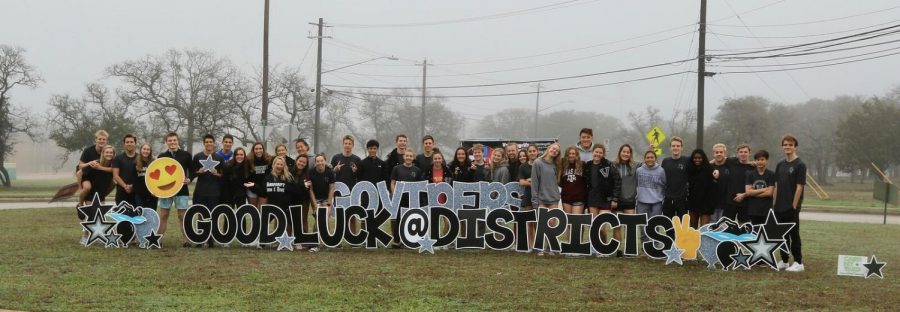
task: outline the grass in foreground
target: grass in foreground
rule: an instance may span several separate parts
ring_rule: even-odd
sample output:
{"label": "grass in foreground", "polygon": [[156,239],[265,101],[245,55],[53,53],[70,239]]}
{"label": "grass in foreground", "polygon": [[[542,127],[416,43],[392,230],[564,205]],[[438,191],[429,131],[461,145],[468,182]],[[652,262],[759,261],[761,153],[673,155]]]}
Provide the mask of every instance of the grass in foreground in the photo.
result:
{"label": "grass in foreground", "polygon": [[[77,243],[79,230],[73,209],[0,210],[0,227],[5,233],[0,245],[0,308],[24,310],[421,310],[595,310],[609,308],[617,310],[657,310],[668,308],[699,310],[890,310],[900,303],[900,280],[894,268],[900,264],[900,252],[895,245],[900,227],[893,226],[816,222],[803,223],[806,273],[790,273],[758,268],[751,271],[729,272],[710,270],[698,262],[666,266],[662,261],[627,258],[582,258],[548,257],[493,251],[437,251],[436,256],[408,250],[368,250],[354,249],[324,250],[317,254],[239,248],[181,249],[177,230],[163,238],[164,250],[84,248]],[[874,255],[887,263],[884,280],[836,276],[837,254]],[[170,229],[176,229],[176,220],[171,220]]]}

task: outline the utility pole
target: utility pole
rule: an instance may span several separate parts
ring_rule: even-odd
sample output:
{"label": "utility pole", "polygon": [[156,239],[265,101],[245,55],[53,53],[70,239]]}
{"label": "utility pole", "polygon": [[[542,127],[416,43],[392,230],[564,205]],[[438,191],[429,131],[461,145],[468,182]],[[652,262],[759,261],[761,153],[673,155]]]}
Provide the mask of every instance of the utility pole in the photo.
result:
{"label": "utility pole", "polygon": [[703,148],[704,134],[704,101],[705,95],[704,90],[705,78],[707,75],[705,71],[705,46],[706,24],[706,18],[707,0],[700,0],[701,5],[700,9],[699,34],[698,55],[697,108],[697,139],[696,146],[699,148]]}
{"label": "utility pole", "polygon": [[315,110],[314,133],[313,144],[314,142],[314,153],[319,153],[320,125],[321,94],[322,57],[323,22],[323,18],[319,18],[317,24],[311,23],[310,24],[318,26],[318,34],[316,38],[318,42],[317,53],[317,65],[315,95]]}
{"label": "utility pole", "polygon": [[533,138],[537,138],[538,136],[538,120],[539,108],[540,98],[541,82],[538,82],[537,86],[536,97],[535,109],[534,122],[534,131]]}
{"label": "utility pole", "polygon": [[425,117],[426,111],[425,113],[426,99],[427,101],[426,94],[426,88],[427,66],[427,59],[423,59],[423,63],[422,64],[423,68],[422,81],[422,96],[421,116],[420,120],[421,124],[420,135],[420,141],[425,135]]}
{"label": "utility pole", "polygon": [[261,114],[262,134],[262,139],[264,143],[267,138],[267,121],[268,99],[268,75],[269,73],[268,58],[269,10],[269,0],[264,0],[264,27],[263,50],[262,94],[262,110]]}

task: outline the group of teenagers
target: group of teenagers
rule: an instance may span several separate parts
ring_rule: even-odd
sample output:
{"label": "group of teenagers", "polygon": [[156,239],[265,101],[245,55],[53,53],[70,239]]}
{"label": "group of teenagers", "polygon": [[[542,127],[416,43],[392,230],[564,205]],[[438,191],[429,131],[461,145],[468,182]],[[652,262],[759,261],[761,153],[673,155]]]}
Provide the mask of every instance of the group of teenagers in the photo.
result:
{"label": "group of teenagers", "polygon": [[[356,140],[350,135],[342,137],[342,151],[328,159],[324,152],[313,156],[305,139],[294,140],[295,157],[290,156],[286,145],[277,143],[271,156],[263,143],[255,142],[248,151],[241,147],[234,148],[234,137],[223,135],[220,148],[212,134],[202,137],[203,150],[193,155],[182,149],[178,134],[171,132],[164,137],[166,150],[156,156],[174,158],[186,172],[183,188],[173,197],[157,199],[147,190],[144,180],[148,164],[154,160],[151,144],[137,145],[137,137],[128,133],[122,138],[123,150],[118,156],[108,141],[108,134],[102,130],[95,132],[95,144],[83,150],[76,173],[81,189],[80,204],[85,204],[97,195],[102,201],[115,188],[115,202],[130,202],[134,207],[157,207],[160,219],[159,234],[165,234],[170,209],[176,208],[181,224],[191,201],[188,184],[195,183],[192,203],[214,207],[221,204],[237,207],[248,203],[256,207],[267,204],[287,210],[289,206],[302,205],[302,214],[315,216],[318,207],[333,208],[335,182],[343,182],[351,189],[359,181],[387,182],[393,192],[397,182],[426,181],[430,183],[477,182],[518,182],[524,189],[521,206],[511,209],[560,208],[570,214],[618,213],[675,216],[690,215],[690,226],[698,228],[723,217],[743,223],[762,224],[771,209],[779,221],[795,223],[787,238],[790,253],[782,251],[777,266],[778,270],[803,271],[799,219],[807,168],[797,155],[798,140],[786,134],[781,141],[785,158],[776,165],[774,171],[767,169],[770,155],[764,149],[752,154],[750,146],[743,144],[736,147],[736,156],[729,157],[726,144],[714,144],[712,160],[701,147],[683,156],[683,140],[677,136],[670,140],[670,156],[660,160],[653,145],[639,157],[631,145],[624,144],[607,160],[607,146],[593,143],[593,129],[585,128],[580,130],[578,143],[563,150],[558,143],[551,144],[542,152],[534,145],[520,146],[512,143],[490,149],[476,143],[472,148],[459,147],[447,156],[436,147],[434,137],[423,136],[421,153],[410,147],[407,136],[401,134],[394,137],[395,148],[383,159],[379,158],[380,143],[376,140],[367,140],[365,158],[352,154]],[[396,218],[392,219],[393,247],[400,248]],[[535,223],[528,223],[527,228],[529,250],[534,243]],[[203,168],[200,161],[208,159],[219,161],[214,169]],[[316,252],[319,246],[296,245],[298,249]],[[358,220],[348,223],[352,232],[359,231],[360,225]],[[201,247],[189,242],[182,232],[183,247]],[[612,236],[621,241],[621,228],[612,229]],[[408,194],[403,194],[400,207],[408,206]],[[540,256],[554,253],[531,249]],[[600,233],[606,241],[608,228]],[[294,233],[288,224],[289,236]]]}

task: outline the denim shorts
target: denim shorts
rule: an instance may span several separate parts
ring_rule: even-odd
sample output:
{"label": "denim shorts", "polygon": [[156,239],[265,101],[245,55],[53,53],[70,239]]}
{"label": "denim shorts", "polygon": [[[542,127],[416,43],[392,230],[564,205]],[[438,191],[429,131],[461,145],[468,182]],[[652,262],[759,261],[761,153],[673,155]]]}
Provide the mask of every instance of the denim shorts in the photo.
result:
{"label": "denim shorts", "polygon": [[160,209],[171,209],[173,205],[178,209],[184,210],[188,209],[189,205],[189,196],[181,195],[177,195],[170,198],[160,198],[158,201],[158,205]]}

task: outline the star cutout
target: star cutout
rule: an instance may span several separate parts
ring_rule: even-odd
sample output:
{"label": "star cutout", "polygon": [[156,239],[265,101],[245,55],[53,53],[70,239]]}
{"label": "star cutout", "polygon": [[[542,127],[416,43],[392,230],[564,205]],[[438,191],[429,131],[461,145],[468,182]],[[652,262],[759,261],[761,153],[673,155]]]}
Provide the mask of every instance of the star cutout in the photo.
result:
{"label": "star cutout", "polygon": [[666,256],[666,260],[665,264],[668,265],[673,262],[683,266],[682,256],[685,250],[677,248],[678,247],[673,244],[670,249],[662,251]]}
{"label": "star cutout", "polygon": [[732,254],[730,257],[734,260],[734,265],[733,270],[737,270],[738,268],[742,267],[748,270],[750,269],[749,258],[750,255],[744,253],[742,248],[738,248],[738,252],[736,254]]}
{"label": "star cutout", "polygon": [[109,222],[104,221],[103,217],[101,214],[100,210],[95,210],[95,214],[92,221],[81,222],[82,227],[89,233],[89,237],[85,246],[89,246],[93,243],[98,240],[102,241],[103,243],[107,243],[107,239],[105,235],[111,230],[115,223]]}
{"label": "star cutout", "polygon": [[199,161],[202,167],[202,171],[206,172],[214,170],[216,166],[217,166],[221,163],[218,161],[213,159],[212,156],[214,154],[210,154],[206,159],[200,159]]}
{"label": "star cutout", "polygon": [[122,236],[121,234],[106,234],[105,237],[107,241],[105,247],[108,248],[117,248],[119,247],[119,243]]}
{"label": "star cutout", "polygon": [[77,209],[85,218],[87,222],[92,222],[94,221],[98,211],[100,212],[100,215],[104,215],[112,209],[114,205],[104,205],[100,200],[99,194],[95,193],[91,203],[87,205],[83,206],[79,206]]}
{"label": "star cutout", "polygon": [[434,254],[434,247],[433,245],[436,241],[432,239],[421,237],[418,242],[419,242],[419,247],[418,252],[421,253],[425,251],[430,252],[428,253]]}
{"label": "star cutout", "polygon": [[761,229],[764,228],[771,240],[780,243],[778,248],[786,252],[789,252],[789,248],[786,242],[786,237],[790,230],[794,228],[795,223],[779,223],[773,210],[769,210],[766,220],[763,225],[757,225],[757,235]]}
{"label": "star cutout", "polygon": [[878,262],[874,254],[869,263],[862,265],[867,268],[866,279],[873,275],[875,275],[883,279],[882,269],[887,264],[884,262]]}
{"label": "star cutout", "polygon": [[145,238],[147,242],[145,247],[144,248],[150,249],[155,247],[156,248],[161,248],[160,240],[161,236],[162,235],[156,234],[155,230],[151,230],[150,234],[146,236],[145,237]]}
{"label": "star cutout", "polygon": [[292,236],[288,236],[287,231],[284,231],[281,236],[276,237],[276,240],[278,244],[277,251],[279,251],[283,249],[288,249],[286,250],[292,251],[294,250],[293,243],[296,237]]}
{"label": "star cutout", "polygon": [[765,228],[763,226],[757,236],[756,240],[752,241],[742,242],[741,243],[752,252],[749,262],[752,265],[762,262],[776,270],[775,257],[774,253],[778,248],[779,243],[769,239]]}

